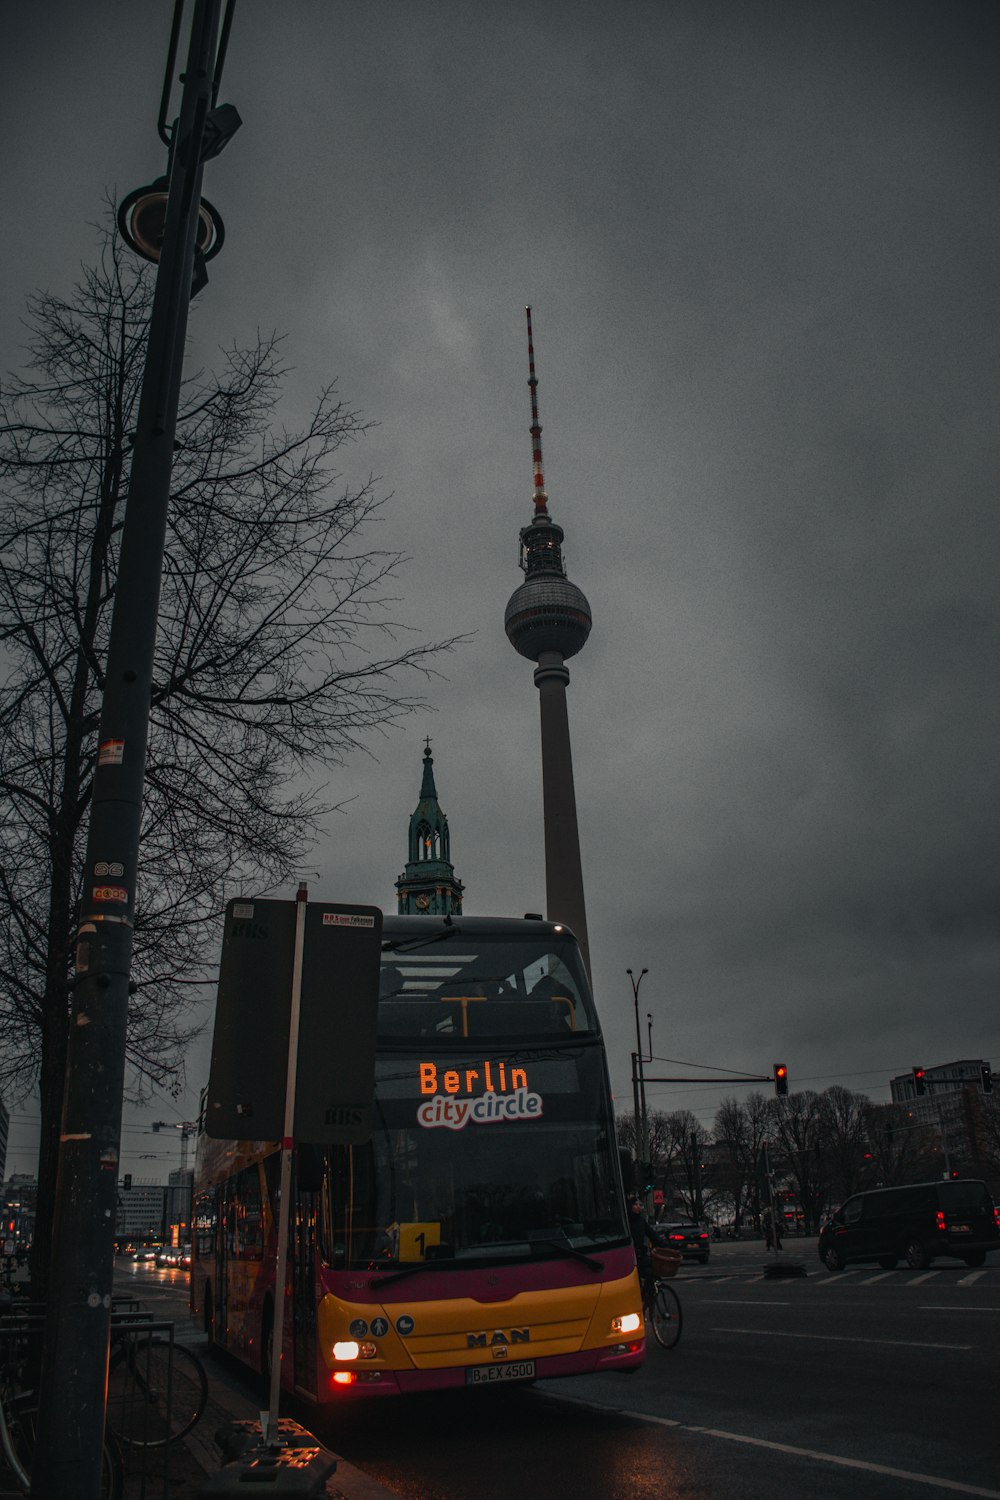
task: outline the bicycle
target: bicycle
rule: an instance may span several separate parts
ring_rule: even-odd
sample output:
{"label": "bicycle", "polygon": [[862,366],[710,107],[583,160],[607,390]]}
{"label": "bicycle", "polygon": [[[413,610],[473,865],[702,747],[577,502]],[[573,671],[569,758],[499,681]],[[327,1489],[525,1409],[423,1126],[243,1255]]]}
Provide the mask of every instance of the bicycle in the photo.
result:
{"label": "bicycle", "polygon": [[672,1349],[680,1339],[682,1327],[682,1311],[679,1298],[667,1280],[677,1274],[682,1258],[679,1252],[668,1247],[654,1246],[649,1253],[648,1268],[642,1278],[643,1313],[647,1326],[651,1326],[658,1343],[665,1349]]}
{"label": "bicycle", "polygon": [[[39,1331],[22,1324],[5,1322],[0,1332],[3,1349],[0,1366],[0,1449],[19,1493],[31,1494],[31,1473],[37,1433],[38,1411],[37,1393],[22,1383],[28,1359],[28,1334]],[[103,1440],[100,1500],[121,1500],[124,1493],[124,1463],[115,1435],[106,1429]]]}
{"label": "bicycle", "polygon": [[127,1322],[112,1326],[112,1353],[109,1361],[107,1423],[120,1442],[132,1447],[160,1447],[177,1440],[190,1431],[202,1417],[208,1398],[208,1380],[201,1362],[192,1351],[146,1327]]}
{"label": "bicycle", "polygon": [[658,1343],[665,1349],[673,1349],[680,1339],[683,1319],[680,1301],[675,1291],[665,1280],[653,1275],[643,1281],[643,1313],[647,1326],[651,1326]]}

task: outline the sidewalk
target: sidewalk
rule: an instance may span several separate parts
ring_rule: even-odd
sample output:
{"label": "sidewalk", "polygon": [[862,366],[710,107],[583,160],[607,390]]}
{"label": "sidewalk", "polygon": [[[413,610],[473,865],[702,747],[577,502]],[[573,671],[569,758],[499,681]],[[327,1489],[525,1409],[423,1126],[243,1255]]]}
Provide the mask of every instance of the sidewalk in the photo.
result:
{"label": "sidewalk", "polygon": [[[207,1475],[217,1474],[222,1466],[220,1450],[215,1440],[217,1432],[234,1420],[259,1420],[260,1409],[239,1378],[208,1352],[207,1341],[192,1330],[189,1338],[178,1329],[179,1338],[201,1358],[208,1378],[209,1398],[204,1415],[191,1433],[174,1445],[169,1471],[169,1493],[172,1500],[195,1500]],[[369,1477],[338,1455],[337,1468],[325,1487],[326,1500],[399,1500],[397,1495]],[[136,1500],[141,1491],[138,1483],[126,1485],[125,1500]],[[149,1497],[157,1495],[156,1488],[147,1487]],[[308,1418],[303,1418],[304,1425],[308,1426]]]}

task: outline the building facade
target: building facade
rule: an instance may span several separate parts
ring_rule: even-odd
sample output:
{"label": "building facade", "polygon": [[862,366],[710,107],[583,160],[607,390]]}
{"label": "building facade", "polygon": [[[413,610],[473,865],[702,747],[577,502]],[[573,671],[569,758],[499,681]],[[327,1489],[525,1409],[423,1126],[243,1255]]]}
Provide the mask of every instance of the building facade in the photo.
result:
{"label": "building facade", "polygon": [[163,1241],[166,1191],[163,1185],[150,1182],[133,1183],[130,1177],[119,1182],[115,1232],[117,1240],[140,1244]]}
{"label": "building facade", "polygon": [[925,1126],[934,1133],[940,1146],[943,1176],[980,1170],[981,1145],[979,1140],[981,1112],[986,1099],[986,1089],[992,1095],[992,1076],[989,1064],[982,1058],[960,1060],[921,1069],[924,1093],[919,1093],[914,1069],[890,1079],[891,1097],[894,1103],[904,1106],[915,1125]]}

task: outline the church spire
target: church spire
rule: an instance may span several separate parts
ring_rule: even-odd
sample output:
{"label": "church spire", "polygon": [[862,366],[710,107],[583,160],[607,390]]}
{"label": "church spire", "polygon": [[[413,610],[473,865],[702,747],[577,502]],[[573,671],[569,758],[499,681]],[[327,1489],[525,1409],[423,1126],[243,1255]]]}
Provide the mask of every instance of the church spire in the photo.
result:
{"label": "church spire", "polygon": [[399,914],[447,915],[461,913],[464,886],[455,876],[450,857],[450,835],[447,818],[438,801],[429,737],[425,742],[420,799],[409,821],[408,858],[404,872],[396,881]]}

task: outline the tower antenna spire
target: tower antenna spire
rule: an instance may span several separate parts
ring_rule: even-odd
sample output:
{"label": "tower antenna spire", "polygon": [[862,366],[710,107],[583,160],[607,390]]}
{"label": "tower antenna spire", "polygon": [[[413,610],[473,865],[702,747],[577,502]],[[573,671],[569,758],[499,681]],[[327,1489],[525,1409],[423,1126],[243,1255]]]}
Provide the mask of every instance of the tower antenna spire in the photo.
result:
{"label": "tower antenna spire", "polygon": [[545,512],[547,507],[547,494],[545,489],[542,456],[541,435],[542,429],[538,415],[537,392],[538,381],[535,372],[531,309],[530,304],[526,309],[528,342],[529,382],[532,421],[530,429],[532,442],[533,478],[533,496],[536,514]]}

